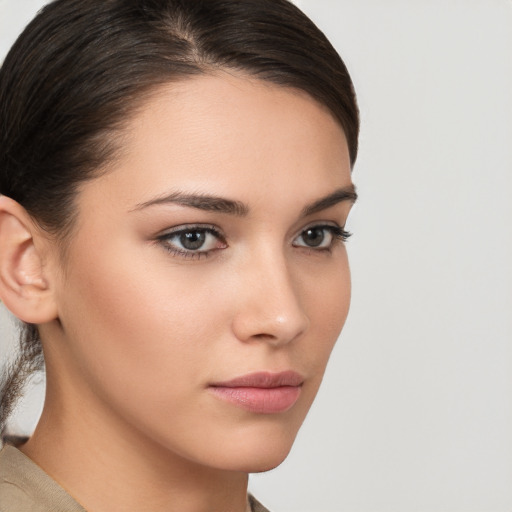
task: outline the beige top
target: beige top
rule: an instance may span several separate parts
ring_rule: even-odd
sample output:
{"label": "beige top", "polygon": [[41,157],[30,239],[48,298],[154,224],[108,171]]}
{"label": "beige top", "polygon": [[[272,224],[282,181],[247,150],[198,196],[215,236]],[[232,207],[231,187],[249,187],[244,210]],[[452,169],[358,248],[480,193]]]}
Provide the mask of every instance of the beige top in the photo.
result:
{"label": "beige top", "polygon": [[[86,512],[84,508],[77,502],[56,482],[29,458],[16,448],[6,444],[0,452],[0,512]],[[270,512],[249,494],[246,512]]]}

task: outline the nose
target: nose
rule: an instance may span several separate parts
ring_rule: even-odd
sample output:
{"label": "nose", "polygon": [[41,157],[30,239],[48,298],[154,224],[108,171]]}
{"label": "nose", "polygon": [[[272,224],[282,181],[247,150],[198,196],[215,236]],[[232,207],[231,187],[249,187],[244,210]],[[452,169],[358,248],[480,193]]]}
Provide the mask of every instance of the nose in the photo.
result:
{"label": "nose", "polygon": [[301,303],[298,284],[293,279],[284,256],[268,253],[263,258],[260,252],[259,257],[253,259],[241,270],[239,275],[244,276],[238,281],[241,291],[233,320],[232,327],[234,334],[240,341],[247,342],[255,340],[260,340],[277,347],[287,344],[300,336],[308,329],[310,321]]}

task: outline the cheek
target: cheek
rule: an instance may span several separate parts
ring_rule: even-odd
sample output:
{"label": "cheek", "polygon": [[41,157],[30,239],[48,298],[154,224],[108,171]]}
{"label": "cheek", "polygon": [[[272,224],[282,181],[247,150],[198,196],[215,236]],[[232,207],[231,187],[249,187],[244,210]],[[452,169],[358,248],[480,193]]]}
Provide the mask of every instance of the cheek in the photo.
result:
{"label": "cheek", "polygon": [[297,354],[302,364],[316,369],[315,384],[319,385],[329,358],[346,320],[350,306],[351,286],[349,266],[345,248],[342,248],[342,252],[332,265],[324,267],[320,272],[303,284],[302,296],[310,321],[310,332],[298,344],[296,348]]}
{"label": "cheek", "polygon": [[318,342],[323,341],[328,345],[332,344],[339,334],[344,324],[349,310],[351,293],[351,282],[347,254],[345,248],[341,247],[338,254],[331,264],[320,267],[319,271],[307,279],[302,286],[302,295],[311,323],[311,329],[319,334]]}
{"label": "cheek", "polygon": [[77,258],[75,267],[68,280],[62,302],[62,323],[73,348],[73,361],[87,373],[86,378],[102,389],[104,393],[125,394],[128,386],[131,396],[143,397],[149,391],[158,396],[163,384],[173,377],[173,391],[178,394],[180,383],[197,381],[199,375],[209,374],[209,352],[215,345],[213,334],[221,332],[220,308],[211,299],[203,279],[194,280],[171,265],[153,265],[144,250],[134,253],[132,248],[129,259],[121,256],[128,253],[121,250],[104,251],[100,254],[89,254],[87,258]]}
{"label": "cheek", "polygon": [[191,280],[189,275],[170,265],[159,266],[147,264],[134,273],[132,269],[143,260],[134,256],[128,263],[103,256],[100,264],[94,266],[82,265],[83,273],[70,283],[74,291],[69,295],[64,317],[69,320],[68,340],[72,346],[71,363],[81,376],[78,393],[93,407],[112,415],[121,426],[132,427],[178,452],[194,446],[198,437],[203,436],[205,403],[204,388],[220,363],[229,364],[228,360],[219,361],[219,354],[229,354],[221,344],[226,339],[222,305],[212,300],[209,286],[215,283],[205,283],[203,279]]}

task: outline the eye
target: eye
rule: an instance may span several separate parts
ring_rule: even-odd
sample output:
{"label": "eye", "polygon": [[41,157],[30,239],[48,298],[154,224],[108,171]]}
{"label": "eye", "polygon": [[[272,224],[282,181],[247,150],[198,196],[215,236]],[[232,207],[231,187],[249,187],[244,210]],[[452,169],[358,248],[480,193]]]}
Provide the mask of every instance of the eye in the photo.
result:
{"label": "eye", "polygon": [[341,227],[333,225],[315,225],[307,228],[300,233],[298,237],[294,240],[293,245],[297,247],[305,247],[313,249],[322,250],[330,249],[337,241],[346,241],[351,234],[346,231]]}
{"label": "eye", "polygon": [[217,230],[209,226],[184,226],[158,236],[158,239],[170,253],[187,257],[194,257],[205,256],[215,250],[226,248],[227,244]]}

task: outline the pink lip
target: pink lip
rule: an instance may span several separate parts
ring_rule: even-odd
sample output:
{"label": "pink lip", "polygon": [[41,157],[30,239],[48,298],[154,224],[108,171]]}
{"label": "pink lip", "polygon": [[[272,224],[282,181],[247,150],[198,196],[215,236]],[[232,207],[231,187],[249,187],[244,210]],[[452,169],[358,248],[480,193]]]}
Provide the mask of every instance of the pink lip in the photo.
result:
{"label": "pink lip", "polygon": [[292,407],[299,397],[304,379],[301,375],[293,371],[286,371],[281,373],[259,372],[246,375],[222,382],[211,384],[208,389],[219,398],[251,412],[268,414],[284,412]]}

